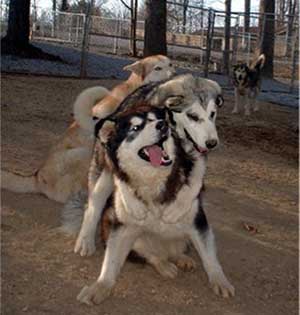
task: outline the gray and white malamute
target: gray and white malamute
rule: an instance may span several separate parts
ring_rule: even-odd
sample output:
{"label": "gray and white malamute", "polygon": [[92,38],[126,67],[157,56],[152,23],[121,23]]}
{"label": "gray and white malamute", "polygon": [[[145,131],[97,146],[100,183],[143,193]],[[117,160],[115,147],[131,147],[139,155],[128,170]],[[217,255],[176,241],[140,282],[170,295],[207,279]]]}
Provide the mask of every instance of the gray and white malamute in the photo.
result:
{"label": "gray and white malamute", "polygon": [[227,297],[234,294],[234,288],[226,278],[216,255],[213,232],[209,226],[202,205],[203,178],[205,173],[206,153],[218,144],[218,138],[215,124],[217,104],[220,100],[220,88],[213,82],[188,76],[181,76],[158,86],[144,87],[127,99],[128,103],[132,99],[134,104],[127,104],[124,111],[118,114],[110,121],[105,122],[97,135],[100,139],[94,150],[94,170],[99,165],[98,174],[94,173],[96,180],[93,186],[91,201],[88,206],[94,208],[94,219],[100,216],[97,205],[103,205],[103,195],[99,189],[108,178],[110,173],[114,176],[110,187],[113,192],[113,202],[111,207],[107,207],[102,217],[102,234],[106,240],[106,248],[101,273],[97,281],[88,287],[84,287],[78,296],[78,300],[86,304],[100,303],[110,295],[122,266],[128,255],[132,250],[147,261],[162,275],[168,277],[176,276],[178,267],[191,268],[194,264],[193,260],[184,254],[188,243],[192,243],[200,256],[212,287],[215,293]]}
{"label": "gray and white malamute", "polygon": [[261,54],[249,67],[246,63],[233,66],[233,77],[232,79],[234,87],[235,93],[235,105],[232,113],[238,113],[241,102],[244,104],[245,111],[245,115],[250,115],[251,106],[254,111],[258,111],[259,109],[256,99],[258,95],[260,90],[261,80],[261,69],[263,68],[265,61],[265,55]]}

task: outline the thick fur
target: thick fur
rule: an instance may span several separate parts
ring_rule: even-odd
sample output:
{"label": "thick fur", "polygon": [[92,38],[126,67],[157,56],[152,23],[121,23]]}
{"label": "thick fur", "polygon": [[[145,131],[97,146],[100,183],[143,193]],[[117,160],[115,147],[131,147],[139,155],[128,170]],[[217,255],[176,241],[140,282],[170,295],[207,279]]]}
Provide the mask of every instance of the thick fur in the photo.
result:
{"label": "thick fur", "polygon": [[247,64],[241,64],[233,66],[233,82],[235,93],[235,105],[232,113],[238,113],[240,107],[243,102],[245,109],[245,115],[250,115],[251,110],[258,111],[259,109],[256,99],[259,93],[261,84],[261,69],[263,68],[265,61],[265,54],[261,54],[249,67]]}
{"label": "thick fur", "polygon": [[61,202],[66,202],[70,196],[83,189],[87,190],[87,176],[93,149],[94,139],[93,132],[96,120],[95,116],[102,119],[116,110],[121,101],[131,92],[142,84],[154,81],[159,81],[167,79],[174,73],[174,69],[169,59],[164,56],[159,55],[147,57],[124,68],[124,69],[132,72],[128,80],[115,87],[111,92],[102,87],[92,87],[82,92],[77,98],[74,104],[74,115],[75,121],[67,130],[60,140],[51,150],[47,158],[35,174],[31,176],[25,176],[6,171],[1,171],[2,181],[2,188],[18,192],[30,192],[41,193],[45,195],[49,198]]}
{"label": "thick fur", "polygon": [[[216,110],[216,106],[221,106],[223,102],[220,86],[215,82],[210,80],[199,78],[195,78],[191,75],[182,75],[161,84],[154,83],[142,86],[126,98],[119,107],[119,111],[114,114],[115,119],[119,114],[123,115],[128,111],[134,111],[135,108],[147,103],[157,107],[166,107],[173,111],[172,117],[173,121],[177,121],[176,131],[182,139],[186,139],[187,134],[197,141],[198,150],[206,151],[206,141],[214,141],[215,145],[219,142],[215,128]],[[90,255],[94,253],[95,249],[95,234],[101,213],[106,202],[112,192],[113,183],[111,172],[106,169],[104,161],[104,153],[101,144],[97,143],[98,153],[93,155],[89,174],[89,196],[88,205],[75,246],[74,251],[82,256]],[[201,125],[200,132],[204,126],[207,132],[199,133],[199,125],[196,121],[202,114],[206,119],[206,123]],[[203,107],[199,105],[199,99],[202,99]],[[96,126],[96,131],[101,125],[100,121]],[[77,207],[74,211],[78,211]]]}
{"label": "thick fur", "polygon": [[[113,174],[114,194],[114,206],[107,211],[102,221],[109,215],[109,228],[106,251],[99,279],[89,287],[84,287],[78,296],[78,300],[87,304],[100,303],[109,296],[115,284],[121,268],[127,256],[132,249],[147,260],[162,276],[174,278],[177,273],[177,266],[182,267],[193,265],[193,260],[184,254],[188,239],[192,243],[202,260],[210,282],[215,293],[227,297],[234,294],[234,289],[225,276],[216,256],[213,233],[209,226],[202,206],[201,193],[205,171],[206,158],[196,146],[198,139],[181,139],[176,130],[184,120],[172,117],[175,121],[173,132],[171,133],[162,115],[157,113],[157,109],[150,109],[144,106],[124,113],[114,122],[107,122],[100,132],[100,139],[105,145],[105,158],[107,166]],[[162,148],[170,163],[164,163],[165,159],[161,158],[160,166],[155,165],[141,157],[140,153],[163,139]],[[209,120],[213,120],[210,109],[202,107],[199,100],[197,106],[202,108],[202,111],[197,111],[195,98],[189,109],[195,116],[199,115],[197,122],[199,126],[207,124]],[[211,138],[210,128],[201,128],[204,138]],[[188,116],[190,112],[182,113],[176,115]],[[201,149],[202,140],[199,145]]]}
{"label": "thick fur", "polygon": [[[84,287],[77,299],[86,304],[100,303],[109,296],[122,266],[127,256],[132,249],[147,260],[161,275],[173,278],[177,273],[177,266],[181,267],[193,265],[193,260],[184,254],[189,239],[202,259],[204,267],[215,293],[227,297],[234,294],[234,289],[225,276],[216,256],[213,234],[202,207],[202,188],[208,149],[212,149],[211,142],[217,145],[217,135],[215,124],[218,91],[205,94],[217,96],[213,99],[207,98],[208,103],[202,105],[199,97],[194,94],[185,96],[183,87],[191,86],[190,94],[200,83],[189,75],[159,85],[154,95],[141,95],[142,100],[139,107],[132,106],[119,115],[112,121],[107,121],[99,132],[99,136],[105,147],[105,165],[105,178],[109,172],[113,174],[111,182],[114,187],[114,205],[101,217],[110,231],[101,233],[108,236],[104,260],[101,273],[97,281],[89,287]],[[97,211],[96,221],[100,217],[99,210],[105,201],[101,191],[104,187],[97,184],[103,180],[101,174],[92,191],[94,202],[93,206]],[[151,164],[141,153],[159,142],[164,153],[160,156],[160,166],[150,158]],[[162,109],[148,108],[154,103],[159,107],[167,107],[170,124],[174,131],[170,132],[166,120],[161,113]],[[178,95],[169,94],[168,89],[174,92],[170,85],[172,81],[181,88]],[[94,157],[98,155],[97,148],[94,153]],[[104,151],[100,151],[101,157]],[[104,224],[102,230],[106,229]]]}
{"label": "thick fur", "polygon": [[[77,120],[70,126],[60,140],[51,150],[47,158],[39,169],[31,176],[25,176],[2,170],[1,172],[2,182],[2,188],[24,193],[27,192],[41,193],[45,195],[50,199],[60,202],[65,202],[69,196],[83,189],[87,189],[87,181],[88,167],[92,154],[94,140],[91,135],[91,131],[86,129],[88,127],[87,120],[84,113],[90,111],[97,101],[108,94],[108,90],[102,87],[94,87],[84,91],[79,95],[74,104],[74,115]],[[78,127],[80,123],[84,124],[82,128]]]}

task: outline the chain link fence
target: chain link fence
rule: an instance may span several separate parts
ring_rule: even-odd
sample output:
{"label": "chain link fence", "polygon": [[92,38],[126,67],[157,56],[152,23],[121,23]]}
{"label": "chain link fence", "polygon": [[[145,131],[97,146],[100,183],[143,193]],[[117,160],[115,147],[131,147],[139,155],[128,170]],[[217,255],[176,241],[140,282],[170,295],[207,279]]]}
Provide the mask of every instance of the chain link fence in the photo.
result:
{"label": "chain link fence", "polygon": [[[168,53],[173,58],[185,62],[190,62],[195,67],[203,71],[206,76],[210,72],[223,73],[225,46],[224,26],[226,16],[225,12],[196,6],[188,6],[184,8],[180,4],[168,2],[169,8],[167,22],[167,35]],[[31,40],[50,41],[61,44],[74,46],[82,49],[86,16],[85,14],[47,10],[35,7],[31,11],[31,21],[30,34]],[[274,38],[274,77],[290,80],[291,89],[298,78],[299,60],[299,30],[298,17],[288,16],[283,20],[274,14],[273,18],[275,27]],[[130,54],[132,36],[130,19],[99,17],[101,16],[91,16],[90,28],[88,32],[88,49],[92,52],[99,53]],[[263,34],[261,25],[265,25],[270,16],[251,13],[249,17],[250,21],[248,29],[244,27],[245,14],[240,12],[231,12],[230,22],[229,57],[230,66],[241,62],[248,63],[254,58]],[[136,21],[136,39],[138,55],[142,56],[144,32],[144,21]],[[6,5],[1,5],[1,35],[5,35],[7,23],[8,9]]]}

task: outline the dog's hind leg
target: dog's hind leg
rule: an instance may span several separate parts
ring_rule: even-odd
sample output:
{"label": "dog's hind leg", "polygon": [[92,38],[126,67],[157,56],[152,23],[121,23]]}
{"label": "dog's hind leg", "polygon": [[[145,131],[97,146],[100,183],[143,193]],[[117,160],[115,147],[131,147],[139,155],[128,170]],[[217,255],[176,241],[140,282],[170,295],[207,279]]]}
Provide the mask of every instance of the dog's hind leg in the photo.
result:
{"label": "dog's hind leg", "polygon": [[205,214],[201,206],[199,206],[199,210],[194,222],[194,226],[188,231],[190,238],[194,246],[202,260],[205,269],[214,292],[218,295],[222,295],[224,297],[234,296],[235,292],[234,288],[227,279],[218,260],[216,253],[214,237],[213,233],[207,222]]}
{"label": "dog's hind leg", "polygon": [[95,282],[89,287],[85,286],[76,298],[81,302],[90,305],[100,303],[110,295],[122,267],[136,239],[140,233],[139,229],[135,227],[121,225],[111,232],[108,239],[107,245],[100,275],[96,282]]}
{"label": "dog's hind leg", "polygon": [[174,262],[168,261],[169,255],[169,248],[167,245],[172,244],[169,242],[164,242],[163,240],[154,238],[154,237],[144,235],[139,238],[136,241],[133,248],[136,253],[146,259],[147,262],[161,275],[166,278],[175,278],[178,272],[178,268],[176,266]]}
{"label": "dog's hind leg", "polygon": [[90,255],[94,253],[96,249],[95,244],[95,235],[97,228],[98,223],[107,200],[111,194],[113,190],[113,184],[112,175],[108,171],[104,169],[97,181],[93,190],[89,195],[88,206],[84,214],[84,217],[79,235],[76,242],[74,250],[75,253],[80,253],[81,256],[86,256]]}
{"label": "dog's hind leg", "polygon": [[240,104],[240,96],[237,88],[234,89],[235,97],[235,102],[234,107],[232,111],[233,115],[234,114],[238,113]]}

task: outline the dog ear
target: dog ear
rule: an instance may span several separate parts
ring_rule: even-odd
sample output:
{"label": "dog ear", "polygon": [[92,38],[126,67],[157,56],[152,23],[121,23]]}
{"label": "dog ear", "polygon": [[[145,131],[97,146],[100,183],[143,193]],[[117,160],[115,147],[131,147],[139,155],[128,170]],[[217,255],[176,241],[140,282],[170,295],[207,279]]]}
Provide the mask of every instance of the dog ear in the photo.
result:
{"label": "dog ear", "polygon": [[266,59],[264,54],[261,54],[254,63],[253,62],[252,68],[254,68],[258,70],[261,70],[263,67],[265,63],[265,61]]}
{"label": "dog ear", "polygon": [[106,120],[102,126],[102,127],[99,132],[99,136],[101,143],[105,145],[108,143],[112,136],[114,136],[116,131],[115,126],[115,122],[108,120]]}
{"label": "dog ear", "polygon": [[220,108],[221,107],[224,105],[224,99],[222,95],[218,95],[216,98],[215,103],[217,106],[218,107]]}
{"label": "dog ear", "polygon": [[179,113],[182,112],[182,111],[186,105],[185,103],[185,99],[183,95],[174,95],[166,98],[164,102],[164,106],[168,109],[173,112]]}
{"label": "dog ear", "polygon": [[123,70],[130,71],[138,75],[139,76],[143,77],[144,75],[145,70],[144,67],[143,63],[140,61],[136,61],[135,63],[128,65],[123,68]]}

